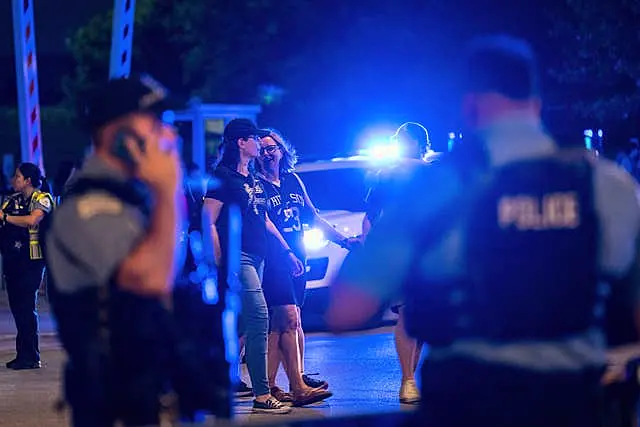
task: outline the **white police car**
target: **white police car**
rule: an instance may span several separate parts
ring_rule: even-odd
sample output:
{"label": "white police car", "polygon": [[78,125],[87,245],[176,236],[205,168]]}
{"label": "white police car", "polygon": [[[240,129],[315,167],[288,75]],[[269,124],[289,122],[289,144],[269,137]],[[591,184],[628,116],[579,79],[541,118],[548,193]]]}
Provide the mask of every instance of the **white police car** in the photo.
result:
{"label": "white police car", "polygon": [[[362,234],[362,223],[365,213],[365,199],[371,183],[377,172],[386,165],[368,156],[354,156],[320,161],[300,163],[296,167],[296,171],[305,185],[312,201],[322,217],[348,238]],[[327,308],[329,292],[328,288],[343,262],[348,251],[327,240],[321,230],[305,225],[304,241],[307,251],[307,289],[303,315],[305,324],[321,325],[320,317]]]}

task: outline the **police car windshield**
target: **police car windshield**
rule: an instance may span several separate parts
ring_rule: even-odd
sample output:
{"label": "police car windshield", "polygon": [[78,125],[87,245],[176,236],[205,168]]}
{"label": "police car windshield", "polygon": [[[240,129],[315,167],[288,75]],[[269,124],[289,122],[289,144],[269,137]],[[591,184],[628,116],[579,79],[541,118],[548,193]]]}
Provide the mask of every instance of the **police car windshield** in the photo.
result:
{"label": "police car windshield", "polygon": [[365,168],[344,168],[342,169],[336,169],[309,171],[306,172],[302,171],[297,172],[307,188],[310,197],[316,208],[323,210],[342,210],[354,212],[361,212],[365,210],[365,199],[368,188],[366,181],[368,172]]}

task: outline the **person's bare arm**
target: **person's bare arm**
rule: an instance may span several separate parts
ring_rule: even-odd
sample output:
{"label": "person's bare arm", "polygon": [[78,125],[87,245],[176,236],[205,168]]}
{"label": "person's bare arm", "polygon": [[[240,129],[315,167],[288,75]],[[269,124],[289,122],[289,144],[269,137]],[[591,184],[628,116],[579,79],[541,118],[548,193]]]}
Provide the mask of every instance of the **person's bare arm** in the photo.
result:
{"label": "person's bare arm", "polygon": [[45,216],[45,212],[40,209],[34,209],[29,215],[19,216],[6,215],[3,213],[0,214],[0,220],[4,220],[8,223],[20,227],[25,228],[32,227],[38,225]]}
{"label": "person's bare arm", "polygon": [[[210,230],[211,241],[213,246],[213,253],[216,265],[220,267],[221,259],[221,250],[219,234],[217,230],[216,223],[220,215],[223,206],[223,202],[219,200],[211,198],[205,198],[203,208],[206,218],[205,226]],[[203,228],[204,231],[207,228]]]}
{"label": "person's bare arm", "polygon": [[152,296],[167,295],[171,290],[171,279],[174,274],[174,259],[176,244],[175,240],[178,214],[175,201],[173,195],[159,195],[156,201],[156,205],[151,217],[150,226],[147,234],[144,238],[121,264],[117,272],[116,281],[121,288],[137,294]]}
{"label": "person's bare arm", "polygon": [[159,140],[146,141],[144,153],[133,141],[127,141],[127,147],[136,165],[136,172],[139,178],[149,186],[154,197],[155,204],[147,234],[119,266],[116,275],[116,281],[121,288],[136,294],[152,296],[162,296],[171,293],[175,270],[176,238],[178,227],[178,219],[177,190],[180,179],[180,169],[178,156],[175,150],[168,151],[161,149]]}

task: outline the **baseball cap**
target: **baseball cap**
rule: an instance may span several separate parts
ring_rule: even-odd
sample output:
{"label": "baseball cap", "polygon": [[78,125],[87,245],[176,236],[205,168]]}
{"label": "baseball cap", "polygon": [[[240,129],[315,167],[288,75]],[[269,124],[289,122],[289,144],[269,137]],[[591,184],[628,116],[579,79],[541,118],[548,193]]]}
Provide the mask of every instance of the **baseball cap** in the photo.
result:
{"label": "baseball cap", "polygon": [[268,130],[258,128],[251,120],[243,118],[238,118],[230,121],[226,126],[223,133],[224,142],[236,141],[239,139],[246,139],[252,136],[260,137],[260,138],[268,136],[272,133]]}
{"label": "baseball cap", "polygon": [[112,121],[135,112],[146,112],[154,115],[161,119],[164,112],[185,107],[169,96],[169,92],[163,85],[147,74],[129,76],[128,78],[113,79],[89,92],[81,102],[80,113],[82,124],[90,131],[97,130]]}
{"label": "baseball cap", "polygon": [[539,78],[536,57],[529,43],[523,40],[507,35],[492,35],[476,38],[468,45],[464,63],[463,76],[465,92],[495,92],[512,99],[526,99],[539,95]]}

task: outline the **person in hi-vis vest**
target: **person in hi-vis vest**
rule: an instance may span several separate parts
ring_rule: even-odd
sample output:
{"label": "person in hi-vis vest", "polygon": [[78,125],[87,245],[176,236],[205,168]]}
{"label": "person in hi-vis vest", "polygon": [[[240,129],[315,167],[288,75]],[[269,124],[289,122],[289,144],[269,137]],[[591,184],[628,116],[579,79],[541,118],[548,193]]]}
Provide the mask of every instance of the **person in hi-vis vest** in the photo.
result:
{"label": "person in hi-vis vest", "polygon": [[12,184],[16,193],[5,199],[0,212],[0,249],[2,253],[3,271],[5,278],[10,307],[17,328],[16,347],[16,358],[6,364],[7,368],[16,370],[41,368],[38,340],[37,294],[41,283],[44,267],[39,231],[41,222],[47,218],[54,208],[54,202],[51,194],[41,189],[46,183],[38,166],[31,163],[23,163],[16,169]]}

